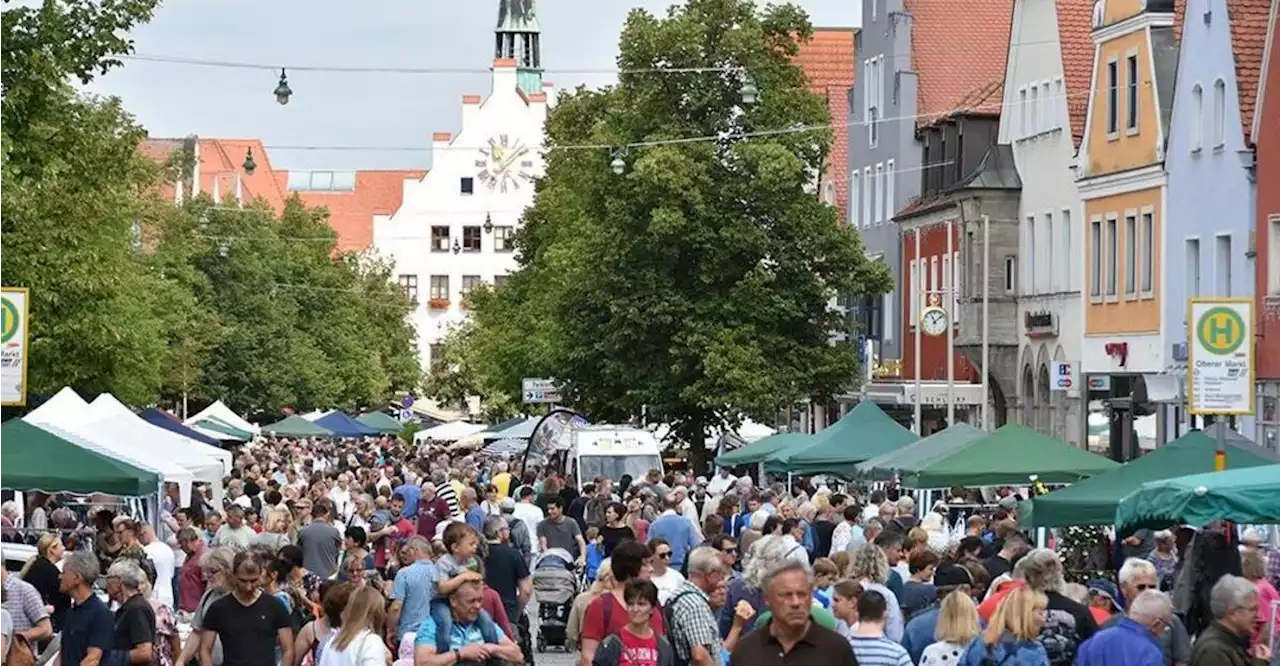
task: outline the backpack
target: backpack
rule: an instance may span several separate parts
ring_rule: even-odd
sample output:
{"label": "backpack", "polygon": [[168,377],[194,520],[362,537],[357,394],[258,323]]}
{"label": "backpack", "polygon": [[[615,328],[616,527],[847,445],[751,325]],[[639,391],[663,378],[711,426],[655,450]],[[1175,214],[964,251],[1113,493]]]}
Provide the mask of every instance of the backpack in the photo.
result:
{"label": "backpack", "polygon": [[[484,642],[490,644],[498,644],[503,635],[501,631],[488,613],[482,609],[476,621]],[[436,634],[436,653],[442,655],[451,651],[451,637],[448,633],[442,632],[437,629]],[[488,664],[499,664],[499,660],[491,659],[481,663]]]}
{"label": "backpack", "polygon": [[[617,666],[621,663],[623,650],[621,639],[617,634],[611,634],[602,640],[592,661],[592,666]],[[677,658],[675,651],[667,637],[658,634],[657,639],[658,655],[657,666],[675,666]]]}
{"label": "backpack", "polygon": [[688,666],[690,661],[681,657],[678,650],[675,647],[676,640],[671,630],[675,626],[673,612],[676,603],[684,597],[696,594],[693,590],[686,589],[679,592],[671,597],[663,607],[663,618],[669,635],[672,648],[672,666]]}

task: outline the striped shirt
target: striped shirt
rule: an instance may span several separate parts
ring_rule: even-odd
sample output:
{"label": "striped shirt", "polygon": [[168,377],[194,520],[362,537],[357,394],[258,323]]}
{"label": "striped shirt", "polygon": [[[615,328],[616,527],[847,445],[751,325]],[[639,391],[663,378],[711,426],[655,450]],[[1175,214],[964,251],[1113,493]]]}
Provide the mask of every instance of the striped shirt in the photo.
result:
{"label": "striped shirt", "polygon": [[437,496],[445,501],[453,517],[458,520],[463,520],[463,516],[459,499],[458,494],[451,483],[444,483],[437,487]]}
{"label": "striped shirt", "polygon": [[854,636],[848,637],[856,658],[856,663],[860,666],[913,666],[911,659],[906,650],[900,645],[882,636],[878,637]]}

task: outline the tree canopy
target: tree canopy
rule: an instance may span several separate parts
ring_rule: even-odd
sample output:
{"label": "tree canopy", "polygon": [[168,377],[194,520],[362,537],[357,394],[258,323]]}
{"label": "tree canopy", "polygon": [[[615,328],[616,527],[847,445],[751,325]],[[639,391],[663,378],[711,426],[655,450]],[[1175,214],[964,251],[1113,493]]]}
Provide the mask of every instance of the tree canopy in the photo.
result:
{"label": "tree canopy", "polygon": [[[638,9],[631,12],[620,38],[619,84],[602,90],[580,90],[561,96],[547,123],[548,165],[517,239],[520,267],[498,291],[475,293],[471,328],[450,339],[445,356],[476,375],[471,384],[518,398],[521,377],[554,377],[562,382],[568,399],[597,420],[619,422],[644,413],[649,421],[670,422],[681,441],[701,443],[709,427],[735,424],[746,415],[766,415],[802,399],[825,400],[856,382],[858,359],[852,344],[833,341],[849,324],[831,305],[836,294],[871,295],[889,290],[890,278],[884,266],[867,259],[856,232],[840,224],[836,210],[818,200],[815,184],[828,159],[831,137],[825,100],[810,91],[804,74],[791,60],[813,31],[804,12],[792,5],[771,6],[759,13],[751,0],[690,0],[660,18]],[[747,72],[760,92],[756,104],[744,103],[741,92]],[[620,150],[559,150],[559,146],[616,145]],[[655,75],[643,69],[724,68]],[[622,157],[624,173],[615,174],[610,163]],[[714,140],[674,141],[693,137],[719,137]]]}

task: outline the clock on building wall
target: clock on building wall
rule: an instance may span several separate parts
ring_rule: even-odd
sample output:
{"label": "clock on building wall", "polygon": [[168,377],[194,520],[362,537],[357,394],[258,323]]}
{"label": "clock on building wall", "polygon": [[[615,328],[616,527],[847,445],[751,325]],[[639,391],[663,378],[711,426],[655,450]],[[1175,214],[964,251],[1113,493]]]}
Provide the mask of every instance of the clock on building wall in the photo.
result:
{"label": "clock on building wall", "polygon": [[530,171],[533,165],[530,149],[517,139],[513,141],[507,134],[500,134],[488,140],[486,147],[480,149],[481,158],[476,160],[475,166],[480,169],[477,175],[478,179],[490,189],[505,193],[511,190],[518,190],[522,181],[532,181],[533,177]]}

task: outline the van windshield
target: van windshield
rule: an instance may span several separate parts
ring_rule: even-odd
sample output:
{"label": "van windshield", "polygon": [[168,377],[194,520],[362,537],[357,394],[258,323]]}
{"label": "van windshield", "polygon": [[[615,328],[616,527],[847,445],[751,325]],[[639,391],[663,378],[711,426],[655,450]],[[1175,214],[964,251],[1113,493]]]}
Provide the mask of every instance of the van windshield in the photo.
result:
{"label": "van windshield", "polygon": [[662,470],[661,457],[655,454],[647,455],[583,455],[579,457],[578,477],[584,484],[597,477],[618,480],[624,475],[629,475],[633,480],[642,478],[652,469]]}

